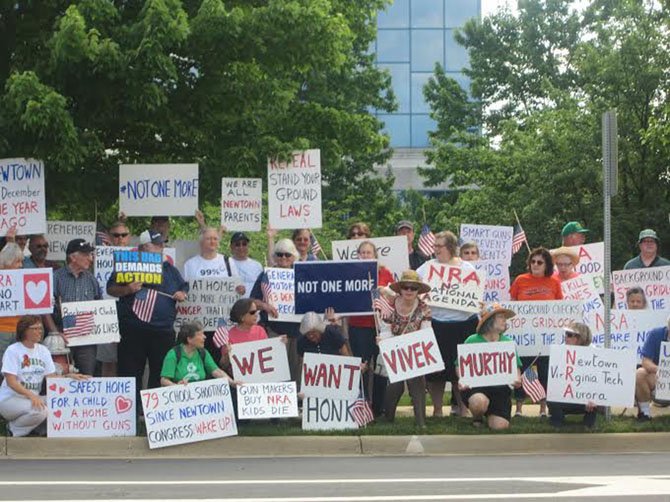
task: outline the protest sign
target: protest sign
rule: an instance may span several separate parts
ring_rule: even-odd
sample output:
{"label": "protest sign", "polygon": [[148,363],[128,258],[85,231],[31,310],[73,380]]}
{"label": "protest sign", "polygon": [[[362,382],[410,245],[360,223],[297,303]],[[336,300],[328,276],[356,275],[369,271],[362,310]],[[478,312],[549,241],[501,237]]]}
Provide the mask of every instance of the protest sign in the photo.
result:
{"label": "protest sign", "polygon": [[296,382],[282,382],[280,383],[247,383],[237,388],[238,419],[261,419],[298,417],[298,403],[296,386]]}
{"label": "protest sign", "polygon": [[508,327],[505,334],[515,340],[519,356],[529,356],[548,355],[550,345],[558,343],[562,343],[564,339],[564,328],[574,321],[582,322],[583,303],[575,300],[551,301],[524,301],[502,302],[501,306],[515,312],[516,316],[507,321]]}
{"label": "protest sign", "polygon": [[479,312],[484,296],[485,281],[482,273],[475,270],[469,270],[456,266],[451,266],[432,261],[422,266],[424,280],[430,287],[427,303],[432,306],[474,313]]}
{"label": "protest sign", "polygon": [[616,309],[626,309],[626,291],[633,287],[641,287],[644,291],[649,307],[654,310],[667,310],[670,306],[670,266],[664,266],[662,267],[654,267],[639,269],[635,269],[616,271],[612,271],[612,278]]}
{"label": "protest sign", "polygon": [[47,258],[51,260],[62,261],[66,261],[66,251],[67,245],[71,240],[79,238],[83,239],[88,242],[95,244],[96,236],[96,222],[58,221],[48,221],[46,236],[49,246]]}
{"label": "protest sign", "polygon": [[512,247],[513,227],[509,226],[477,225],[475,224],[461,224],[459,237],[463,243],[470,242],[475,242],[479,249],[479,255],[481,260],[493,260],[502,262],[509,266],[512,258]]}
{"label": "protest sign", "polygon": [[119,210],[129,216],[193,216],[198,208],[198,191],[199,187],[198,170],[198,164],[121,164],[119,168]]}
{"label": "protest sign", "polygon": [[360,393],[361,363],[362,358],[311,353],[305,353],[303,359],[301,392],[307,397],[342,399],[356,399]]}
{"label": "protest sign", "polygon": [[510,300],[510,281],[509,266],[502,261],[486,260],[479,260],[481,261],[469,262],[473,267],[485,277],[484,298],[484,302],[497,302]]}
{"label": "protest sign", "polygon": [[92,378],[88,380],[75,380],[67,378],[51,378],[47,380],[47,394],[46,401],[49,414],[47,422],[47,437],[95,437],[136,436],[136,401],[135,378],[129,377],[117,377],[115,378]]}
{"label": "protest sign", "polygon": [[552,345],[550,351],[548,389],[547,390],[547,401],[580,404],[593,403],[600,406],[615,406],[632,407],[634,402],[636,362],[633,352],[584,346]]}
{"label": "protest sign", "polygon": [[243,231],[261,231],[262,199],[262,179],[258,178],[222,178],[221,213],[221,225],[225,226],[228,232]]}
{"label": "protest sign", "polygon": [[321,187],[322,183],[321,174],[320,149],[294,151],[288,162],[281,161],[275,158],[268,159],[268,205],[269,223],[274,229],[321,228],[322,220]]}
{"label": "protest sign", "polygon": [[177,314],[174,326],[178,329],[184,322],[200,322],[203,326],[205,331],[213,331],[217,329],[219,319],[229,319],[230,310],[236,301],[241,297],[234,289],[242,282],[239,276],[228,277],[196,279],[189,281],[189,289],[185,301],[176,303]]}
{"label": "protest sign", "polygon": [[150,449],[165,447],[237,435],[237,428],[229,384],[224,378],[151,389],[140,391]]}
{"label": "protest sign", "polygon": [[432,328],[428,328],[384,339],[379,342],[379,350],[387,371],[389,380],[393,383],[444,370],[444,363]]}
{"label": "protest sign", "polygon": [[0,317],[30,314],[44,314],[53,312],[53,292],[52,268],[34,269],[0,270]]}
{"label": "protest sign", "polygon": [[265,268],[265,272],[269,283],[269,303],[277,309],[278,317],[274,318],[270,317],[271,320],[290,322],[300,322],[303,315],[295,315],[294,269],[276,268]]}
{"label": "protest sign", "polygon": [[579,262],[575,270],[583,277],[591,280],[598,294],[603,294],[604,274],[604,242],[597,242],[578,246],[573,246],[577,251],[579,258]]}
{"label": "protest sign", "polygon": [[352,410],[356,402],[356,399],[349,400],[308,397],[303,400],[302,421],[302,430],[338,430],[357,429],[358,425],[353,415]]}
{"label": "protest sign", "polygon": [[585,276],[578,276],[571,279],[561,281],[561,287],[563,295],[563,299],[568,300],[576,300],[584,302],[591,302],[595,300],[600,300],[599,295],[591,279]]}
{"label": "protest sign", "polygon": [[117,250],[113,252],[113,268],[114,280],[119,284],[126,284],[134,282],[141,282],[144,284],[162,284],[163,260],[162,254],[158,253],[132,250],[132,251]]}
{"label": "protest sign", "polygon": [[377,287],[377,261],[371,260],[361,260],[344,262],[296,262],[294,266],[295,288],[295,314],[303,314],[309,311],[324,313],[326,308],[331,307],[340,315],[349,315],[372,314],[372,306],[371,291]]}
{"label": "protest sign", "polygon": [[460,377],[458,381],[472,388],[512,384],[518,377],[516,350],[514,342],[493,342],[489,343],[458,344],[458,365]]}
{"label": "protest sign", "polygon": [[92,332],[89,334],[81,336],[67,337],[69,347],[106,343],[119,342],[120,338],[118,319],[116,305],[116,301],[112,300],[95,300],[97,301],[68,302],[61,304],[61,313],[64,320],[68,317],[72,316],[76,318],[78,314],[91,312],[94,317],[94,326]]}
{"label": "protest sign", "polygon": [[271,338],[267,339],[231,345],[230,362],[235,380],[247,383],[258,383],[281,382],[290,380],[290,374],[286,344],[279,338]]}
{"label": "protest sign", "polygon": [[[396,281],[400,277],[403,271],[409,269],[409,257],[407,245],[407,236],[399,236],[371,238],[365,240],[372,242],[375,246],[377,251],[379,265],[385,267],[390,270]],[[333,261],[346,261],[358,259],[358,248],[362,241],[360,240],[339,240],[341,241],[331,241]]]}
{"label": "protest sign", "polygon": [[670,401],[670,343],[666,342],[661,342],[660,348],[659,359],[657,374],[657,380],[655,390],[655,399],[662,401]]}
{"label": "protest sign", "polygon": [[43,162],[35,159],[15,158],[11,159],[0,159],[0,236],[5,236],[12,227],[16,227],[16,235],[43,234],[47,231],[46,218],[45,195],[44,181],[45,177],[45,170]]}
{"label": "protest sign", "polygon": [[[194,256],[199,254],[200,250],[198,241],[182,240],[174,240],[170,239],[170,243],[174,250],[173,264],[184,276],[184,265],[185,261]],[[167,251],[171,248],[164,248],[164,254],[168,255]]]}

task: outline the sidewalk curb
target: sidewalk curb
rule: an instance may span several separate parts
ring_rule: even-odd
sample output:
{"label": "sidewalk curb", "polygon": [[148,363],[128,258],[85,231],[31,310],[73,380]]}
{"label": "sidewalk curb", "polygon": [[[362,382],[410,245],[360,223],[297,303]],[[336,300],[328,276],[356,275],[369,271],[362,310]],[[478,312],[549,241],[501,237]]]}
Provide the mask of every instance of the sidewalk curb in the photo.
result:
{"label": "sidewalk curb", "polygon": [[359,455],[382,456],[431,455],[489,455],[533,453],[541,454],[608,453],[670,452],[670,433],[610,433],[606,434],[557,434],[489,435],[363,436],[285,436],[263,437],[233,437],[153,450],[149,450],[147,441],[145,437],[80,439],[42,438],[6,438],[0,444],[0,459],[77,459],[84,458],[125,459],[212,458],[330,456],[354,456]]}

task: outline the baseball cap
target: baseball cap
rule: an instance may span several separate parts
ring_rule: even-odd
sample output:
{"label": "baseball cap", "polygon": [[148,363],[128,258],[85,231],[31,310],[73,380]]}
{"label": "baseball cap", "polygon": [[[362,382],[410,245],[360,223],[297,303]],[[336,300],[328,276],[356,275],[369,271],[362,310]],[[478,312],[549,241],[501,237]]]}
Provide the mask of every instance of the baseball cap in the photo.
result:
{"label": "baseball cap", "polygon": [[90,253],[94,251],[94,247],[83,239],[72,239],[68,244],[66,250],[66,255],[76,252]]}
{"label": "baseball cap", "polygon": [[139,240],[139,244],[142,245],[151,243],[152,244],[160,245],[164,243],[164,239],[161,233],[156,231],[146,230],[140,234]]}
{"label": "baseball cap", "polygon": [[571,221],[566,224],[562,229],[561,236],[564,237],[570,234],[575,233],[586,233],[590,230],[583,227],[580,222],[575,221]]}
{"label": "baseball cap", "polygon": [[640,243],[643,239],[647,238],[651,238],[657,241],[657,242],[661,242],[656,232],[652,229],[643,229],[639,234],[638,243]]}
{"label": "baseball cap", "polygon": [[232,234],[230,242],[232,244],[237,243],[235,242],[245,241],[249,242],[250,240],[247,235],[243,232],[236,232]]}
{"label": "baseball cap", "polygon": [[395,230],[397,232],[403,228],[407,228],[414,231],[414,227],[413,223],[408,220],[402,220],[396,225]]}

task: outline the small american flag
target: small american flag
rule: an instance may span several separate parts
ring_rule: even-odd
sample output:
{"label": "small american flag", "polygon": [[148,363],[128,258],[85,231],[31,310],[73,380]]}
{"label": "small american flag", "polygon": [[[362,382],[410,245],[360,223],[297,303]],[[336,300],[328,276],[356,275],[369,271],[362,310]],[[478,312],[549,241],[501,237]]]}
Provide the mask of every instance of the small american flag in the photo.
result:
{"label": "small american flag", "polygon": [[387,318],[391,316],[393,312],[393,308],[383,294],[377,289],[373,289],[371,293],[373,302],[373,309],[381,312],[381,318]]}
{"label": "small american flag", "polygon": [[267,274],[263,273],[261,280],[261,289],[263,297],[263,302],[267,303],[271,303],[272,291]]}
{"label": "small american flag", "polygon": [[138,319],[146,323],[149,323],[153,315],[154,310],[158,294],[156,290],[143,288],[138,291],[135,295],[132,307],[132,311],[136,315]]}
{"label": "small american flag", "polygon": [[310,233],[310,235],[311,253],[316,256],[323,251],[320,244],[314,234]]}
{"label": "small american flag", "polygon": [[218,324],[213,336],[213,343],[217,348],[221,348],[229,343],[229,331],[227,321],[223,318],[218,319]]}
{"label": "small american flag", "polygon": [[526,234],[521,225],[517,223],[514,227],[512,241],[512,253],[515,254],[520,250],[524,243],[527,243]]}
{"label": "small american flag", "polygon": [[432,256],[434,251],[435,237],[429,226],[425,223],[422,228],[418,242],[418,246],[419,250],[424,256],[428,257]]}
{"label": "small american flag", "polygon": [[94,316],[94,312],[83,312],[81,313],[71,314],[63,317],[63,333],[66,338],[91,335],[95,327]]}
{"label": "small american flag", "polygon": [[374,415],[372,410],[368,402],[363,398],[358,398],[352,407],[352,414],[356,423],[359,427],[363,427],[374,420]]}
{"label": "small american flag", "polygon": [[546,393],[538,378],[537,374],[530,365],[524,372],[521,379],[523,390],[531,399],[534,403],[536,403],[546,398]]}

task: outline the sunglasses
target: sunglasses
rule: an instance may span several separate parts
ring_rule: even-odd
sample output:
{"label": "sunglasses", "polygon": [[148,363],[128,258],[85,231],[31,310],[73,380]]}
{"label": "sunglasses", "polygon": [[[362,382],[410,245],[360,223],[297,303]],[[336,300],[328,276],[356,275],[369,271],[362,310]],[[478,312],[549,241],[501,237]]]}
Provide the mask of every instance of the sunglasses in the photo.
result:
{"label": "sunglasses", "polygon": [[401,288],[401,290],[418,291],[419,289],[420,288],[416,286],[406,285],[402,285]]}
{"label": "sunglasses", "polygon": [[127,232],[123,233],[111,233],[110,235],[115,238],[127,237],[130,234]]}
{"label": "sunglasses", "polygon": [[579,338],[580,336],[578,333],[570,331],[566,331],[564,335],[568,338]]}
{"label": "sunglasses", "polygon": [[542,260],[531,260],[531,262],[529,263],[533,264],[542,265],[546,263]]}
{"label": "sunglasses", "polygon": [[286,253],[276,252],[275,255],[276,257],[281,258],[289,258],[293,256],[291,253]]}

